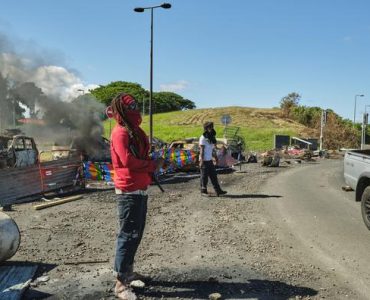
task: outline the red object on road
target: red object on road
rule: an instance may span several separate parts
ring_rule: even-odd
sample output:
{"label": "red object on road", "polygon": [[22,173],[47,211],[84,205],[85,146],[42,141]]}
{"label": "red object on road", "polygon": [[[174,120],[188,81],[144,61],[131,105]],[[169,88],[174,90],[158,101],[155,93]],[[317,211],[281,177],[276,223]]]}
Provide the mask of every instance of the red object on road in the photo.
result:
{"label": "red object on road", "polygon": [[27,124],[46,125],[45,124],[44,120],[38,119],[26,118],[22,118],[24,119],[20,119],[16,120],[20,123]]}

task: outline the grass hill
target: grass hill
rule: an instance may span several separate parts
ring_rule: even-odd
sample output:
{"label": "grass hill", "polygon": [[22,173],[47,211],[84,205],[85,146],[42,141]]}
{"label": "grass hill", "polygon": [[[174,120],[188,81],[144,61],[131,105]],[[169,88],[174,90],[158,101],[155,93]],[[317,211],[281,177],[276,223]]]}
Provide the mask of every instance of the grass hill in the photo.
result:
{"label": "grass hill", "polygon": [[[215,125],[215,129],[217,133],[217,137],[222,137],[224,128],[221,122],[222,115],[230,115],[232,120],[230,126],[236,126],[240,127],[240,135],[244,137],[248,150],[257,151],[267,150],[273,148],[273,138],[274,134],[283,134],[302,137],[306,138],[311,137],[318,137],[317,133],[313,130],[308,128],[297,122],[281,117],[281,109],[266,109],[242,107],[226,107],[220,108],[198,109],[157,114],[153,114],[153,132],[154,136],[168,142],[179,139],[200,136],[203,131],[202,124],[207,121],[213,121]],[[105,132],[105,136],[109,138],[110,127],[115,125],[108,120],[104,122]],[[148,116],[144,116],[142,126],[147,133],[149,132],[149,120]]]}

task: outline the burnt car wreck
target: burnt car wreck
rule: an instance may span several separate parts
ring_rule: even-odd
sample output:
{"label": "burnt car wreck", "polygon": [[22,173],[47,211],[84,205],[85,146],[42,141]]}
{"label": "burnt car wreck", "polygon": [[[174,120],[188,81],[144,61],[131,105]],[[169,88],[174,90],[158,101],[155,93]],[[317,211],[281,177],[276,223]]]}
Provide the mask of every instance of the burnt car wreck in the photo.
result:
{"label": "burnt car wreck", "polygon": [[53,161],[40,161],[40,157],[46,152],[39,152],[34,139],[31,137],[21,134],[19,130],[7,130],[4,134],[0,136],[0,206],[4,209],[9,209],[12,204],[20,203],[39,198],[48,193],[55,192],[59,193],[79,190],[84,186],[84,182],[82,174],[81,160],[76,158],[71,157]]}
{"label": "burnt car wreck", "polygon": [[22,167],[34,165],[38,164],[38,157],[39,153],[35,142],[33,138],[20,134],[19,135],[19,131],[7,131],[4,135],[0,135],[0,169],[18,167]]}

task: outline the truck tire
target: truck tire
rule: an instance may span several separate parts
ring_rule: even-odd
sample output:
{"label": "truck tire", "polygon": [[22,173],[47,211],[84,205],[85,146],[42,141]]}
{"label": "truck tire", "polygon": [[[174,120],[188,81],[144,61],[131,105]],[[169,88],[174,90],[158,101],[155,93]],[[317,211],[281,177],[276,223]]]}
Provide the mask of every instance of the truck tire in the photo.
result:
{"label": "truck tire", "polygon": [[362,195],[361,200],[361,207],[362,217],[365,224],[368,229],[370,230],[370,186],[366,187]]}

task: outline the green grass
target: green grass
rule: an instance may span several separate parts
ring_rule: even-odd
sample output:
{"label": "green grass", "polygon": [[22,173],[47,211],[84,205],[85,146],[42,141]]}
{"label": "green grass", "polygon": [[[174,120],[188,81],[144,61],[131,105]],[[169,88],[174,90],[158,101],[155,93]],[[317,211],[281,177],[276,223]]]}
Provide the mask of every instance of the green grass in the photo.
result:
{"label": "green grass", "polygon": [[[230,115],[232,119],[230,126],[236,126],[240,127],[239,134],[244,137],[248,150],[253,151],[263,151],[273,148],[273,138],[275,134],[284,134],[292,136],[311,137],[315,137],[315,132],[296,122],[281,118],[279,109],[263,109],[243,107],[226,107],[224,108],[196,109],[197,110],[180,111],[158,114],[153,114],[153,130],[154,136],[167,142],[192,137],[198,137],[203,133],[202,124],[206,121],[214,121],[217,133],[217,137],[222,137],[224,127],[221,123],[221,117],[226,114]],[[148,134],[149,130],[149,117],[144,115],[142,127]],[[110,119],[104,122],[105,132],[105,136],[109,139],[110,125]],[[112,121],[110,126],[114,127],[114,121]]]}

